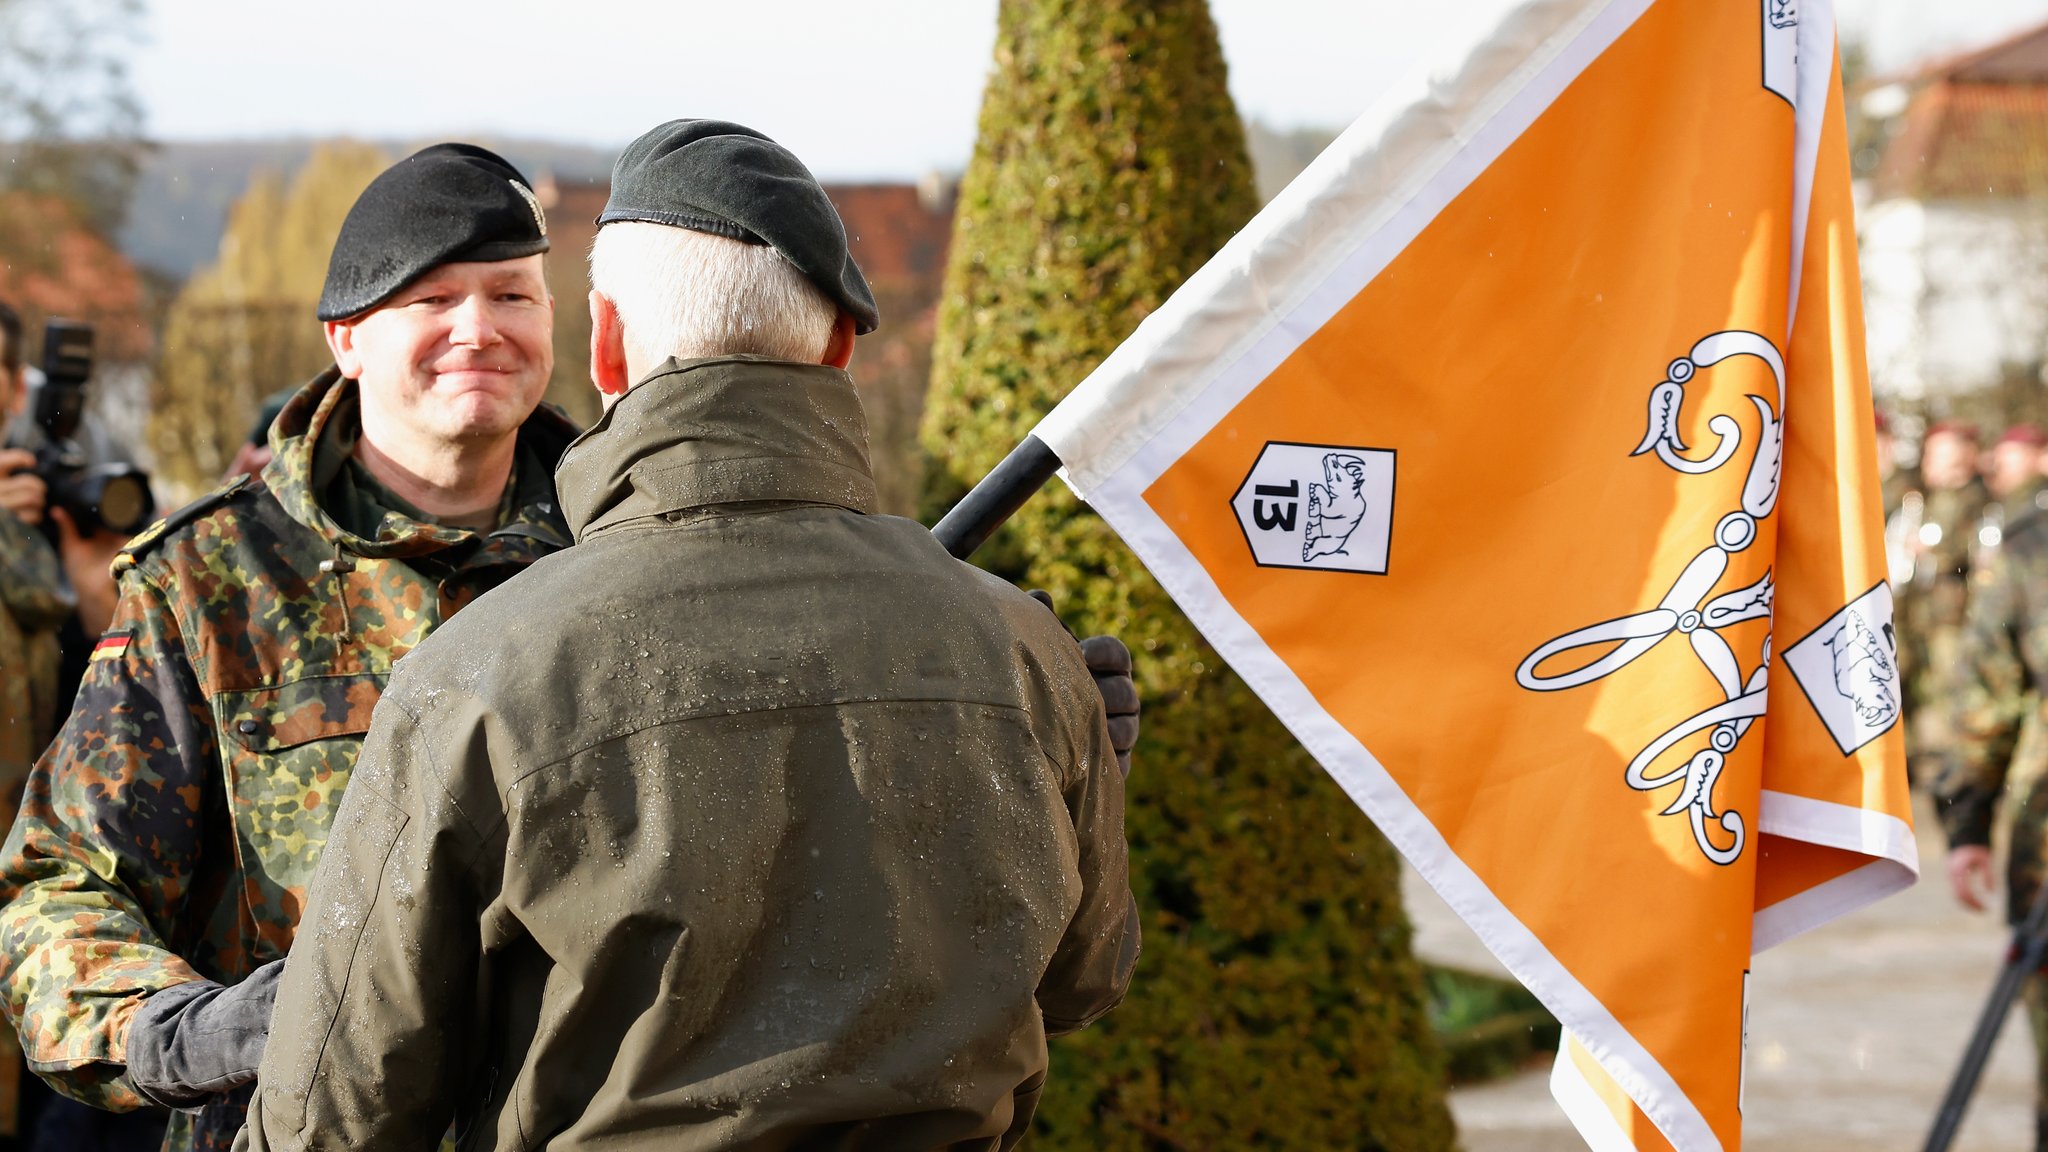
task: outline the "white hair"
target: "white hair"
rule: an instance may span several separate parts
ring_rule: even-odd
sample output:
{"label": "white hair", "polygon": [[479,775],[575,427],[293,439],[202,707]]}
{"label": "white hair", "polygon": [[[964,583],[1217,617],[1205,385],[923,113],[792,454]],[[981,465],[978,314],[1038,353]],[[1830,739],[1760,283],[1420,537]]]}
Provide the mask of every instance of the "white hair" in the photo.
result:
{"label": "white hair", "polygon": [[817,364],[826,352],[837,318],[838,306],[771,246],[746,243],[689,229],[626,220],[600,227],[590,253],[591,287],[611,301],[619,316],[629,354],[651,366],[665,359],[751,354]]}

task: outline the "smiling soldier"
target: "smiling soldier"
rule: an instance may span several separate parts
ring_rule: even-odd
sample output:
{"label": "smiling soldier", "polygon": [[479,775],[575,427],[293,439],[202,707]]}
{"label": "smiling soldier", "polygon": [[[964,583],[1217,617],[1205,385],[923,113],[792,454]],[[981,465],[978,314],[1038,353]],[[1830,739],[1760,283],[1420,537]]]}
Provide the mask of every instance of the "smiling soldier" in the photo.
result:
{"label": "smiling soldier", "polygon": [[241,478],[144,532],[118,559],[120,602],[59,740],[37,766],[0,866],[0,990],[34,1069],[68,1096],[118,1111],[153,1103],[179,1108],[165,1148],[225,1149],[240,1125],[264,1039],[281,960],[293,941],[304,892],[392,665],[466,602],[571,541],[554,497],[552,471],[575,429],[538,402],[551,374],[552,303],[542,276],[547,237],[539,205],[519,172],[493,153],[465,145],[436,145],[399,162],[369,185],[342,225],[318,311],[336,362],[289,401],[270,432],[274,458],[256,478]]}

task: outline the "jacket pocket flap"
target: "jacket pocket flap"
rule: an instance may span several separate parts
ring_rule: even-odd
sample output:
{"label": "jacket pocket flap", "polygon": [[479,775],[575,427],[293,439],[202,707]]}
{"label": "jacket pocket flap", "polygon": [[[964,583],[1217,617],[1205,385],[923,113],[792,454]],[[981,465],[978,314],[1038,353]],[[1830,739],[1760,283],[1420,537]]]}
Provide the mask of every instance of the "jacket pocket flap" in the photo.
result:
{"label": "jacket pocket flap", "polygon": [[255,753],[275,752],[313,741],[342,736],[360,736],[368,731],[374,707],[388,681],[388,673],[308,677],[282,686],[221,693],[223,728],[242,748]]}

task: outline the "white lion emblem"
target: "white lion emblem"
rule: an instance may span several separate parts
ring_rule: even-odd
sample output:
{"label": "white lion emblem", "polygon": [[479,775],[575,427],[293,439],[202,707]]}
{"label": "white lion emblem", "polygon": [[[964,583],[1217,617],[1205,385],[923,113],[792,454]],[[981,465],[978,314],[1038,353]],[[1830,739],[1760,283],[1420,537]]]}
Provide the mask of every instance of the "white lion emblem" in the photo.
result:
{"label": "white lion emblem", "polygon": [[1837,691],[1850,702],[1859,719],[1867,726],[1878,727],[1889,723],[1897,711],[1899,702],[1896,692],[1896,666],[1883,640],[1857,613],[1851,612],[1825,643],[1833,657],[1833,675]]}
{"label": "white lion emblem", "polygon": [[1362,491],[1367,477],[1365,461],[1354,455],[1333,452],[1323,457],[1324,484],[1309,484],[1309,504],[1302,550],[1303,561],[1344,552],[1345,543],[1362,521],[1368,506]]}

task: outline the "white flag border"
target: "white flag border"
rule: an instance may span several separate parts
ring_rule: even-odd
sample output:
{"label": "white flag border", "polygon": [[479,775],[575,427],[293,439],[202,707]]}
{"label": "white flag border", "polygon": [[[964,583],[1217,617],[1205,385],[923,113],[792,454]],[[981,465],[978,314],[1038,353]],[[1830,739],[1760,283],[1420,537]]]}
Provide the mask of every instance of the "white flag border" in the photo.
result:
{"label": "white flag border", "polygon": [[[1540,998],[1680,1152],[1719,1152],[1721,1144],[1699,1111],[1661,1066],[1462,862],[1366,747],[1334,720],[1221,594],[1195,559],[1139,495],[1373,278],[1517,139],[1655,0],[1501,0],[1493,31],[1464,50],[1459,67],[1412,79],[1365,115],[1033,430],[1063,461],[1062,477],[1132,545],[1198,628],[1511,972]],[[1761,830],[1879,854],[1871,864],[1758,914],[1751,944],[1758,951],[1906,886],[1918,872],[1909,826],[1895,820],[1806,798],[1766,792],[1759,803]],[[1797,309],[1817,152],[1834,68],[1835,28],[1832,0],[1809,0],[1800,31],[1801,57],[1826,59],[1827,68],[1800,68],[1788,329]],[[1576,1107],[1560,1092],[1559,1101],[1589,1143],[1612,1138],[1612,1117]],[[1372,195],[1335,194],[1340,185],[1363,183]]]}
{"label": "white flag border", "polygon": [[1758,826],[1761,833],[1859,853],[1874,858],[1867,864],[1755,913],[1751,949],[1755,955],[1911,886],[1918,877],[1918,848],[1911,825],[1891,815],[1767,789],[1760,792]]}
{"label": "white flag border", "polygon": [[1560,1040],[1553,1064],[1550,1082],[1552,1095],[1588,1145],[1590,1152],[1636,1152],[1636,1146],[1631,1136],[1619,1126],[1605,1101],[1583,1074],[1569,1053],[1573,1037],[1567,1033]]}

